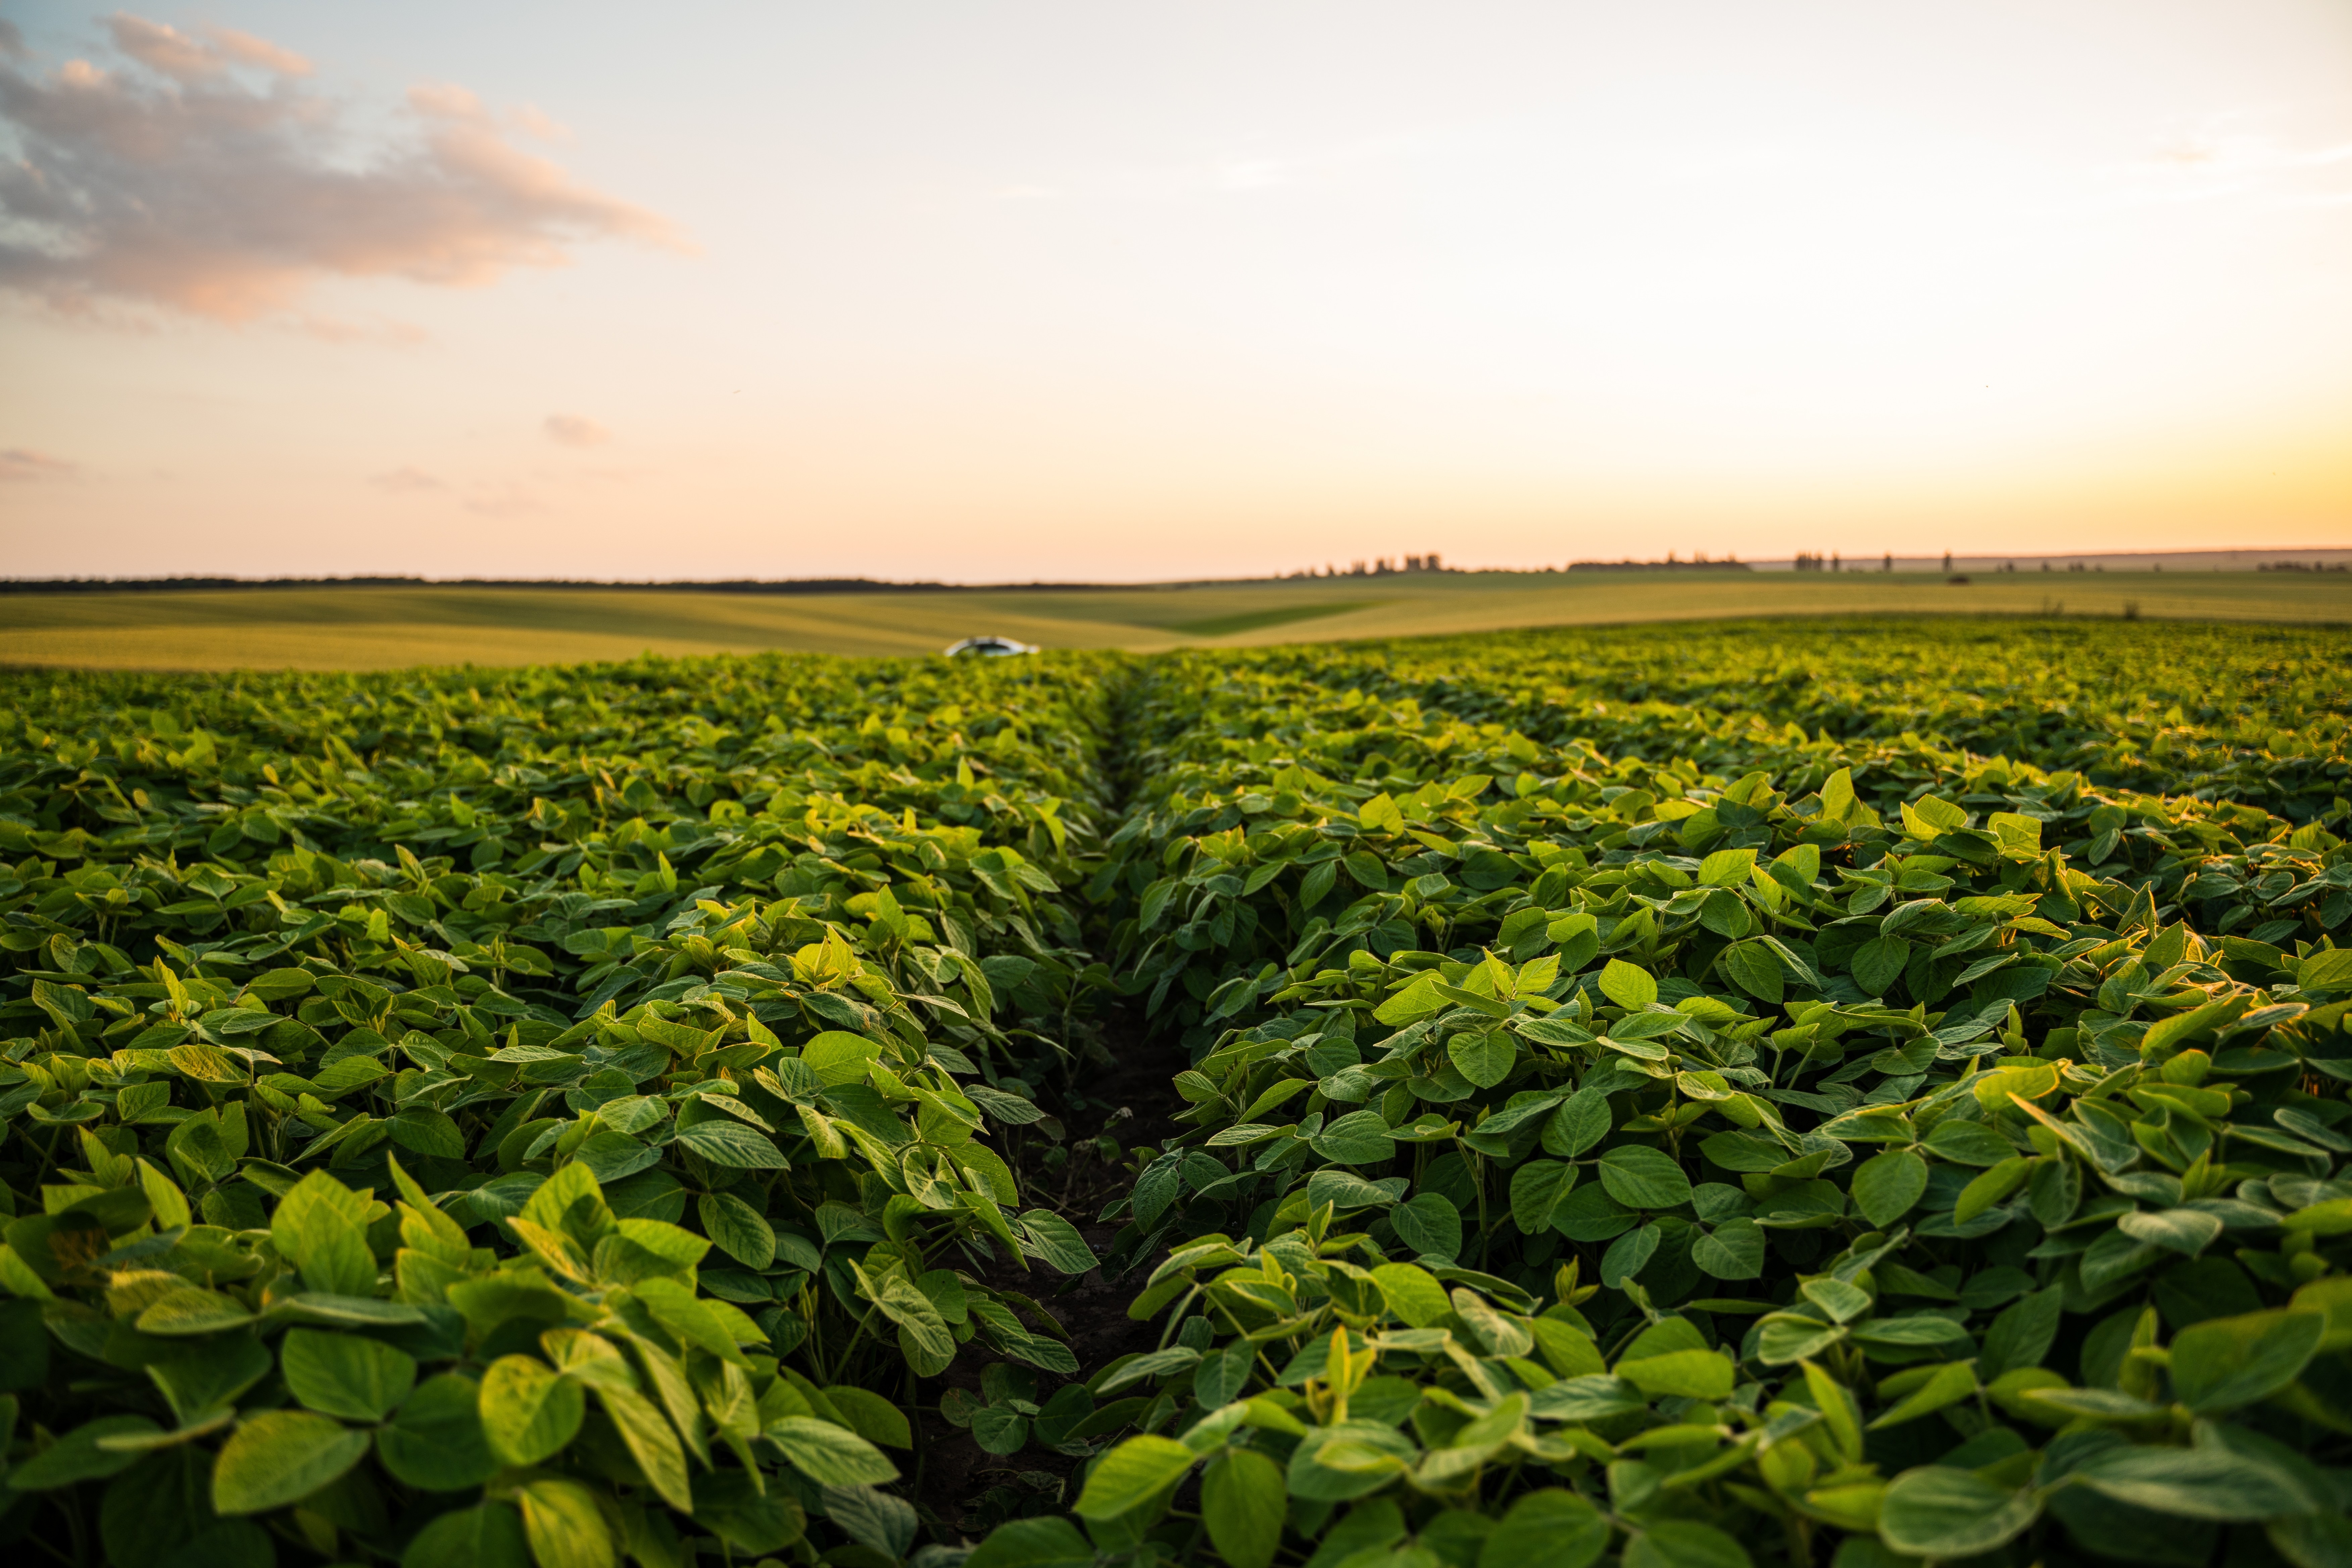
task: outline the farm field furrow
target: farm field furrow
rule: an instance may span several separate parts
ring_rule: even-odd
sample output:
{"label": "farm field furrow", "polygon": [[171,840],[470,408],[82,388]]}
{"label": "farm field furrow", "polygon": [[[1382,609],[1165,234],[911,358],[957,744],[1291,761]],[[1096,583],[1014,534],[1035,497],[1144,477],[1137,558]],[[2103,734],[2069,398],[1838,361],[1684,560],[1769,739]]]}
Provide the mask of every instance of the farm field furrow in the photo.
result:
{"label": "farm field furrow", "polygon": [[[0,725],[0,1431],[10,1435],[0,1535],[142,1568],[189,1544],[209,1562],[671,1567],[710,1558],[947,1567],[1115,1562],[1678,1568],[2070,1563],[2337,1563],[2352,1488],[2352,1035],[2349,632],[2313,626],[1838,618],[952,662],[765,654],[541,668],[219,676],[16,670]],[[1193,624],[1289,612],[1233,594],[1184,610]],[[1157,1109],[1105,1098],[1160,1063]]]}

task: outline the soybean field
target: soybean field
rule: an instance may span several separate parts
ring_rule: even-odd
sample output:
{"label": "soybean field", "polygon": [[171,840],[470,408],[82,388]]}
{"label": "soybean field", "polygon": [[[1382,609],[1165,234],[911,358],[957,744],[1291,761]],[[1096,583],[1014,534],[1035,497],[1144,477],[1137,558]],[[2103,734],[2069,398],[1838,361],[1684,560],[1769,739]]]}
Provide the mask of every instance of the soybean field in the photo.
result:
{"label": "soybean field", "polygon": [[2351,633],[2321,626],[1839,617],[951,661],[778,652],[538,667],[216,675],[16,669],[0,685],[0,1536],[21,1559],[141,1568],[620,1568],[721,1563],[988,1568],[1180,1563],[1250,1568],[1746,1568],[2352,1563]]}

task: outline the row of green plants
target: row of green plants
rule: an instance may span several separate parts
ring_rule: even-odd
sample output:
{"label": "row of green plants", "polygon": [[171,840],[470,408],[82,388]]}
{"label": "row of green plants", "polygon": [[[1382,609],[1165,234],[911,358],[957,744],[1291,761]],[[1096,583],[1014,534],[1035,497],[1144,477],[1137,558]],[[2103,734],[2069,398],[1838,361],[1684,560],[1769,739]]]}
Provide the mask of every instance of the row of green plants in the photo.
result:
{"label": "row of green plants", "polygon": [[[1692,720],[1697,756],[1607,748],[1400,690],[1394,673],[1285,654],[1160,660],[1138,701],[1140,789],[1092,887],[1109,906],[1117,973],[1192,1062],[1176,1079],[1190,1124],[1105,1215],[1158,1346],[1097,1371],[1087,1429],[1125,1434],[1096,1455],[1071,1514],[1007,1524],[972,1559],[975,1568],[1213,1552],[1224,1561],[1725,1568],[1764,1563],[2282,1561],[2307,1568],[2352,1561],[2352,1184],[2347,851],[2340,799],[2300,824],[2234,800],[2145,794],[2046,757],[1986,757],[1915,735],[1841,737]],[[1401,650],[1467,693],[1523,679],[1527,645]]]}
{"label": "row of green plants", "polygon": [[299,678],[228,684],[44,678],[0,763],[0,945],[10,956],[5,1025],[0,1434],[9,1446],[0,1535],[62,1560],[151,1568],[303,1560],[675,1568],[705,1554],[869,1564],[905,1559],[925,1531],[909,1494],[921,1381],[982,1360],[1074,1373],[1062,1327],[1031,1293],[1096,1261],[1066,1217],[1025,1201],[1004,1134],[1047,1120],[1088,968],[1067,887],[1096,843],[1104,691],[1087,673],[805,660],[415,680]]}
{"label": "row of green plants", "polygon": [[2258,805],[2300,823],[2326,813],[2352,789],[2342,741],[2352,717],[2341,631],[2324,627],[1936,618],[1909,621],[1734,622],[1680,626],[1564,628],[1512,635],[1504,658],[1490,638],[1445,637],[1338,649],[1271,649],[1219,658],[1392,700],[1408,697],[1465,720],[1507,723],[1545,742],[1589,739],[1611,755],[1697,759],[1733,777],[1758,764],[1738,760],[1745,746],[1770,752],[1792,724],[1814,738],[1927,742],[2082,773],[2101,785]]}
{"label": "row of green plants", "polygon": [[[416,677],[16,677],[0,772],[0,1036],[8,1538],[68,1561],[681,1563],[705,1557],[945,1566],[965,1550],[918,1486],[927,1409],[1050,1489],[971,1554],[972,1564],[1186,1561],[1727,1567],[1795,1561],[2345,1562],[2352,1052],[2339,690],[2310,671],[2334,634],[2057,633],[1842,626],[1551,634],[1361,648],[960,664],[774,658]],[[1140,1025],[1187,1110],[1085,1237],[1038,1181],[1113,1036]],[[1082,1366],[1044,1297],[1099,1264],[1151,1349]]]}

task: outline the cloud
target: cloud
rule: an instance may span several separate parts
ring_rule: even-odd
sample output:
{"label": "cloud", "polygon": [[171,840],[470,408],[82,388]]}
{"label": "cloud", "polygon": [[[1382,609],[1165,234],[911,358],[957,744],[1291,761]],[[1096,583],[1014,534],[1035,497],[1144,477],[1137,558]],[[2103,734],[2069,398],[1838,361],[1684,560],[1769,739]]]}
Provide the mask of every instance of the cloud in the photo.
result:
{"label": "cloud", "polygon": [[200,41],[168,26],[119,14],[108,22],[115,48],[154,72],[184,81],[219,75],[242,64],[287,76],[309,76],[314,68],[303,58],[247,34],[215,26],[204,29],[205,41]]}
{"label": "cloud", "polygon": [[79,470],[74,463],[26,448],[0,448],[0,482],[26,482],[70,478]]}
{"label": "cloud", "polygon": [[551,416],[544,422],[543,430],[550,439],[566,447],[585,448],[605,445],[612,438],[609,431],[593,421],[578,416],[558,414]]}
{"label": "cloud", "polygon": [[447,485],[434,476],[413,467],[404,466],[370,479],[369,483],[378,489],[394,495],[408,495],[446,489]]}
{"label": "cloud", "polygon": [[68,311],[94,311],[106,302],[152,306],[233,323],[292,311],[311,286],[328,279],[394,277],[429,286],[485,286],[515,268],[564,266],[579,245],[613,237],[680,247],[677,233],[658,215],[582,185],[557,164],[520,149],[474,95],[445,85],[412,89],[390,140],[364,143],[347,130],[345,104],[300,84],[310,63],[264,40],[217,27],[196,34],[121,16],[110,24],[117,66],[73,60],[45,75],[0,62],[0,120],[18,144],[19,161],[0,166],[0,285]]}

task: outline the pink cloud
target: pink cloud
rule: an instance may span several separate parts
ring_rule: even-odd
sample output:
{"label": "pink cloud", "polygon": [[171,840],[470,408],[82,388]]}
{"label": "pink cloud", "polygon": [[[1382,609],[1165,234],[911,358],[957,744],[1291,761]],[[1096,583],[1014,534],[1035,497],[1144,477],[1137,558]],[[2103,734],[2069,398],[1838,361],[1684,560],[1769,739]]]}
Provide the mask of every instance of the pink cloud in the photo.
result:
{"label": "pink cloud", "polygon": [[543,426],[545,434],[557,444],[570,447],[585,448],[604,445],[612,439],[610,432],[595,422],[582,416],[560,414],[548,416]]}
{"label": "pink cloud", "polygon": [[0,63],[0,117],[21,147],[21,160],[0,170],[0,285],[71,311],[120,300],[233,322],[289,311],[322,279],[394,277],[429,286],[484,286],[517,268],[564,266],[579,245],[614,237],[678,247],[677,232],[658,215],[584,186],[554,163],[518,148],[476,97],[457,88],[420,86],[407,95],[405,132],[386,145],[354,147],[340,102],[298,84],[309,62],[264,40],[218,28],[195,36],[132,16],[110,22],[119,69],[77,59],[45,76]]}
{"label": "pink cloud", "polygon": [[313,68],[307,59],[257,37],[230,29],[208,26],[201,41],[169,26],[120,14],[108,21],[115,49],[155,72],[181,80],[192,80],[217,75],[240,64],[287,76],[308,76]]}
{"label": "pink cloud", "polygon": [[26,482],[70,478],[79,471],[77,464],[27,448],[0,448],[0,482]]}
{"label": "pink cloud", "polygon": [[441,490],[447,488],[443,481],[430,474],[413,467],[404,467],[373,477],[369,482],[374,487],[390,494],[405,495]]}

